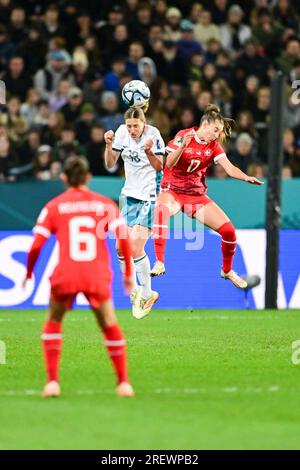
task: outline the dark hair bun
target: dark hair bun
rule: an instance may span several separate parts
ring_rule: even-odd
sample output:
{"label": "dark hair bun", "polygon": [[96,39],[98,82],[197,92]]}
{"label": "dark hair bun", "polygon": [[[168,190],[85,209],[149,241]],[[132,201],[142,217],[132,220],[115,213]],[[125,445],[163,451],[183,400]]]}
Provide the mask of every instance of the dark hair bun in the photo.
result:
{"label": "dark hair bun", "polygon": [[207,105],[204,111],[204,114],[208,113],[217,112],[215,113],[220,113],[220,108],[214,104],[211,104],[211,103]]}

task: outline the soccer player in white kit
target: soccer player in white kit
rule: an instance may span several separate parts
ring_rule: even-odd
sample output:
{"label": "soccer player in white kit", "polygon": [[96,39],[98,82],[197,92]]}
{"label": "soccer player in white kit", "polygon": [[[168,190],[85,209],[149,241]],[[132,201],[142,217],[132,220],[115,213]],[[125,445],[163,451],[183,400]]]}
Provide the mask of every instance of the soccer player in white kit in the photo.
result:
{"label": "soccer player in white kit", "polygon": [[[106,145],[105,152],[105,163],[108,168],[112,168],[120,156],[123,158],[125,171],[125,183],[121,192],[122,213],[126,220],[129,227],[132,246],[134,267],[140,286],[136,284],[130,296],[133,305],[132,310],[134,318],[140,319],[144,317],[150,312],[153,305],[160,295],[151,289],[150,264],[149,259],[145,251],[145,245],[150,235],[153,222],[154,208],[162,176],[163,162],[163,157],[165,153],[165,145],[159,131],[156,127],[147,124],[143,110],[137,107],[131,107],[124,114],[125,123],[120,126],[115,133],[111,130],[107,131],[104,136]],[[122,269],[124,262],[123,258],[119,254],[119,261]]]}

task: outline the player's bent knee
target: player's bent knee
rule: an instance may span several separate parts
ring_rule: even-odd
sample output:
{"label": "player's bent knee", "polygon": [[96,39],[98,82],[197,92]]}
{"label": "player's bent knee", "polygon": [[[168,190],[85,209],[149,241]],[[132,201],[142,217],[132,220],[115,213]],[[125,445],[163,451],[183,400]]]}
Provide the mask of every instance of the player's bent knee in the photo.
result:
{"label": "player's bent knee", "polygon": [[236,239],[236,235],[235,228],[231,221],[228,221],[220,227],[217,231],[221,236],[223,240],[229,241],[233,241],[233,243]]}

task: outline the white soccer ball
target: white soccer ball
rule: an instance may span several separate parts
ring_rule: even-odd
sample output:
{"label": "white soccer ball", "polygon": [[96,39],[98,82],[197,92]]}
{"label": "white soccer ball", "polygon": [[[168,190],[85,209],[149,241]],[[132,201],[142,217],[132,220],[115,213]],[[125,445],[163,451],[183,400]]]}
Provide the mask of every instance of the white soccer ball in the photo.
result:
{"label": "white soccer ball", "polygon": [[124,85],[122,92],[122,98],[125,104],[130,107],[136,106],[137,107],[142,107],[149,101],[150,97],[150,91],[148,86],[145,82],[138,80],[133,80]]}

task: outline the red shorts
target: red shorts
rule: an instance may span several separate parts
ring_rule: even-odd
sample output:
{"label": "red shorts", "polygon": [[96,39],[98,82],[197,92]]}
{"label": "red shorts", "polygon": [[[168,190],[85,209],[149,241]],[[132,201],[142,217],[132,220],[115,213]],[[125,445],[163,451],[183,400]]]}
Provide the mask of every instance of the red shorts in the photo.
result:
{"label": "red shorts", "polygon": [[[105,301],[111,299],[111,286],[107,285],[102,287],[98,292],[93,293],[85,292],[81,292],[86,296],[87,300],[92,308],[96,309]],[[56,302],[64,306],[66,310],[70,310],[73,304],[76,297],[79,292],[73,293],[65,293],[59,289],[55,288],[51,288],[51,299]]]}
{"label": "red shorts", "polygon": [[213,201],[206,195],[190,195],[177,193],[170,189],[163,191],[163,194],[168,193],[172,195],[176,201],[180,204],[181,208],[184,213],[191,217],[200,209],[205,205]]}

